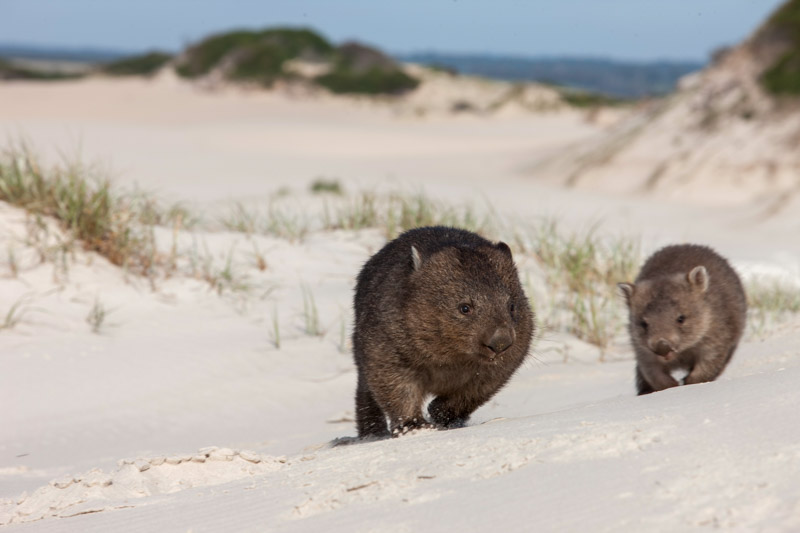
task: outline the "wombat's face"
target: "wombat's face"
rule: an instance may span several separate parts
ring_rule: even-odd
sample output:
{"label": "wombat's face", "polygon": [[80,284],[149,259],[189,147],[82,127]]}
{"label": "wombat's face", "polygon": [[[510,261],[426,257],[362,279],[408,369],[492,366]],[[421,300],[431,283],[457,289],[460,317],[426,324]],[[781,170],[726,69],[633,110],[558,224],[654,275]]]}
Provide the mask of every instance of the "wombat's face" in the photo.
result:
{"label": "wombat's face", "polygon": [[501,242],[498,246],[469,250],[453,248],[438,252],[427,258],[420,257],[414,248],[411,298],[405,305],[406,320],[423,355],[433,364],[447,364],[466,362],[472,360],[490,364],[501,362],[505,354],[514,347],[517,340],[519,321],[530,316],[528,304],[521,289],[508,247]]}
{"label": "wombat's face", "polygon": [[647,349],[667,361],[672,359],[679,353],[691,347],[703,338],[709,329],[711,318],[711,311],[705,298],[708,287],[708,274],[705,268],[699,266],[686,274],[681,274],[642,281],[634,285],[625,283],[619,285],[625,295],[629,307],[630,317],[629,329],[633,342]]}

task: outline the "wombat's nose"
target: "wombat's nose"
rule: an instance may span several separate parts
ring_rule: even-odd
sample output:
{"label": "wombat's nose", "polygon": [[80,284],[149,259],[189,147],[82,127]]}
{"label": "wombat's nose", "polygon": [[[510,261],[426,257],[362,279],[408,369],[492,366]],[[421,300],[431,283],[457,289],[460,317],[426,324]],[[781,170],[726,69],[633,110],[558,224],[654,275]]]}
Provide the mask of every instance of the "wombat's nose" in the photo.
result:
{"label": "wombat's nose", "polygon": [[669,352],[674,351],[671,345],[664,339],[659,339],[652,348],[652,349],[657,355],[664,356],[668,354]]}
{"label": "wombat's nose", "polygon": [[512,345],[514,341],[513,330],[506,328],[498,328],[486,344],[486,346],[492,350],[496,355],[502,352]]}

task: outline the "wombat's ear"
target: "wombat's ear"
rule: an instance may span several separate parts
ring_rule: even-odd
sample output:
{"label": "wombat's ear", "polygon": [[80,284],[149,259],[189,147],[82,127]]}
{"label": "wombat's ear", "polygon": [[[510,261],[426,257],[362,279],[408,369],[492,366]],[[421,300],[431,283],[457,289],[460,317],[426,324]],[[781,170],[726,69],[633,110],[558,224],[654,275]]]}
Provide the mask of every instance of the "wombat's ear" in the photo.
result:
{"label": "wombat's ear", "polygon": [[411,255],[413,267],[415,271],[419,270],[422,264],[422,259],[419,252],[415,246],[411,246]]}
{"label": "wombat's ear", "polygon": [[496,248],[505,254],[508,258],[512,258],[512,253],[510,247],[505,243],[501,241],[495,245],[495,249]]}
{"label": "wombat's ear", "polygon": [[634,294],[635,290],[635,285],[628,283],[618,283],[618,287],[625,298],[627,304],[630,306],[631,300]]}
{"label": "wombat's ear", "polygon": [[708,289],[709,283],[709,275],[706,268],[703,266],[697,266],[690,271],[687,277],[690,284],[693,288],[704,292]]}

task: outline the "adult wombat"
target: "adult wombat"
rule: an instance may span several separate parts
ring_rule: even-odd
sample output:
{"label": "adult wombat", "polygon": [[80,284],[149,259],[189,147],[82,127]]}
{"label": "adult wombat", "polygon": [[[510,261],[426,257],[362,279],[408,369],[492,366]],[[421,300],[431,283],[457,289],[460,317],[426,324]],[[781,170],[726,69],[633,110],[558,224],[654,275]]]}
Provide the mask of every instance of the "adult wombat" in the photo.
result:
{"label": "adult wombat", "polygon": [[414,428],[427,426],[422,409],[427,396],[436,396],[427,407],[431,420],[438,427],[456,427],[464,424],[472,412],[488,400],[504,385],[526,357],[534,330],[533,313],[521,286],[509,247],[504,243],[494,244],[472,232],[446,227],[426,227],[408,231],[386,245],[367,262],[358,276],[355,297],[354,357],[358,372],[356,399],[356,419],[359,437],[397,435]]}
{"label": "adult wombat", "polygon": [[739,277],[726,260],[708,247],[696,245],[673,245],[660,249],[646,261],[634,284],[620,283],[630,311],[629,330],[637,361],[636,383],[639,396],[679,385],[670,374],[671,370],[682,368],[689,371],[683,383],[690,384],[711,381],[717,378],[729,361],[743,333],[746,319],[746,297]]}

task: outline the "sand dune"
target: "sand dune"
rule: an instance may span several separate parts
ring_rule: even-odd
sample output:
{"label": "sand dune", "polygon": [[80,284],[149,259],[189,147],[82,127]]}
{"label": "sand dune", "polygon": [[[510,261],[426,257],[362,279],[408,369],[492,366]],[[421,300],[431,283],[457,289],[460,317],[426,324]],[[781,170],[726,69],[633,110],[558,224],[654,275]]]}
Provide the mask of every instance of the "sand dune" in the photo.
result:
{"label": "sand dune", "polygon": [[[640,236],[645,254],[664,243],[688,240],[710,244],[728,256],[746,278],[765,275],[800,281],[800,244],[797,220],[764,212],[769,204],[731,201],[720,207],[684,202],[682,195],[629,193],[624,187],[570,188],[527,172],[566,147],[579,146],[605,130],[571,110],[515,111],[488,116],[432,113],[422,117],[366,102],[231,90],[206,92],[163,77],[154,81],[93,79],[55,84],[0,84],[0,130],[13,139],[22,134],[51,161],[79,150],[84,160],[111,170],[116,187],[142,186],[166,201],[183,201],[206,219],[196,228],[156,227],[153,234],[160,250],[178,250],[176,272],[147,280],[115,266],[99,255],[76,248],[56,261],[40,261],[38,245],[30,240],[30,218],[19,208],[0,203],[0,250],[13,251],[17,271],[12,273],[10,260],[0,261],[0,316],[18,303],[19,322],[0,331],[4,370],[0,380],[0,523],[10,531],[412,531],[512,529],[673,530],[712,527],[740,530],[791,531],[800,527],[796,410],[800,324],[795,316],[749,336],[718,382],[675,389],[643,398],[634,397],[632,355],[620,330],[602,362],[598,348],[567,333],[545,329],[527,362],[508,387],[475,414],[470,427],[448,431],[424,431],[393,440],[334,446],[355,434],[352,416],[355,375],[349,344],[352,290],[359,268],[386,240],[381,228],[323,231],[312,227],[301,239],[243,233],[214,226],[215,217],[237,200],[254,209],[280,205],[318,219],[334,203],[308,193],[308,185],[319,176],[338,179],[349,196],[362,190],[419,192],[448,205],[473,204],[478,213],[493,212],[507,233],[533,237],[530,224],[554,216],[568,229],[596,228],[599,239],[624,234]],[[548,282],[534,256],[520,253],[517,259],[527,286],[539,291]],[[227,285],[214,286],[192,273],[192,262],[232,278]],[[88,319],[100,301],[109,315],[98,328]],[[320,324],[309,334],[309,293]],[[60,243],[65,237],[52,223],[47,237]]]}

